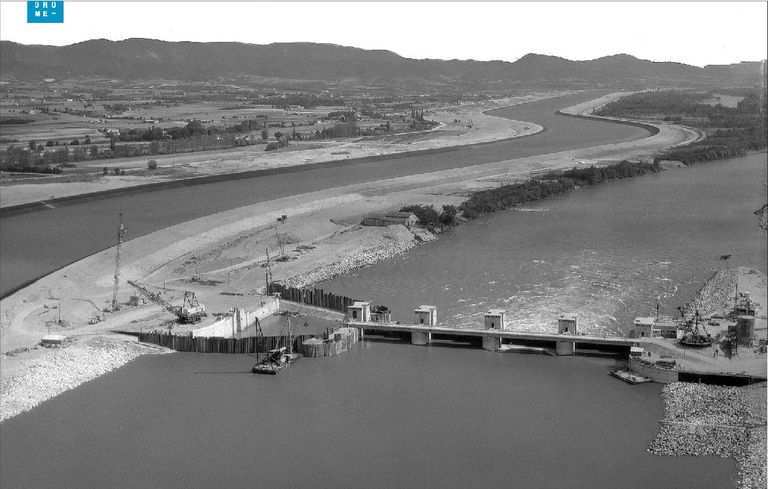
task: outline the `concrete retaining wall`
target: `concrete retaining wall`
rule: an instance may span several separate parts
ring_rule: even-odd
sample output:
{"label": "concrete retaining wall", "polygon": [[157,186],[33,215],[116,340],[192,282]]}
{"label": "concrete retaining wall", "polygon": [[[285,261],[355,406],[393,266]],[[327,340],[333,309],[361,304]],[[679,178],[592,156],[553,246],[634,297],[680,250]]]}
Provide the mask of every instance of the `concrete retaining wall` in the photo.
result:
{"label": "concrete retaining wall", "polygon": [[266,302],[254,311],[250,312],[243,309],[238,309],[234,311],[232,316],[227,316],[212,324],[192,331],[193,337],[222,337],[226,338],[248,336],[255,336],[255,334],[247,334],[250,327],[254,326],[257,319],[261,320],[273,314],[279,310],[279,299],[272,298]]}

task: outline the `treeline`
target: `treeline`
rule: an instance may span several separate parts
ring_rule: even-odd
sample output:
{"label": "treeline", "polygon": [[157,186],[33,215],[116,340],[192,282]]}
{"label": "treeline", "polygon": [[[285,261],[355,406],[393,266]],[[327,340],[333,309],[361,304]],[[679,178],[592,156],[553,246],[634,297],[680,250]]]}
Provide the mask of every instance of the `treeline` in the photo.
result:
{"label": "treeline", "polygon": [[34,167],[17,165],[0,165],[0,170],[7,172],[26,173],[58,174],[64,173],[61,167],[51,167],[50,165],[38,166]]}
{"label": "treeline", "polygon": [[28,124],[34,122],[34,119],[23,118],[11,117],[0,117],[0,125],[15,125]]}
{"label": "treeline", "polygon": [[662,170],[661,166],[657,163],[635,163],[624,161],[604,167],[575,168],[567,171],[556,171],[550,172],[536,179],[532,179],[525,182],[501,186],[497,188],[475,192],[468,200],[461,204],[459,208],[464,218],[473,219],[485,214],[507,209],[520,204],[538,200],[569,191],[579,186],[591,185],[610,180],[626,178],[649,173],[656,173]]}
{"label": "treeline", "polygon": [[744,156],[750,152],[765,149],[767,137],[764,126],[744,129],[730,129],[718,130],[709,135],[704,139],[685,146],[665,151],[656,156],[655,161],[668,160],[676,160],[688,165],[698,162],[709,161]]}
{"label": "treeline", "polygon": [[286,94],[279,96],[275,95],[254,101],[253,103],[264,104],[268,104],[280,108],[286,108],[293,105],[302,107],[306,109],[313,108],[319,106],[345,106],[344,99],[339,97],[331,97],[315,95],[295,94]]}
{"label": "treeline", "polygon": [[608,181],[663,171],[661,165],[656,162],[652,163],[623,161],[618,163],[603,167],[575,168],[563,171],[552,171],[525,182],[500,186],[496,188],[473,192],[470,198],[458,207],[451,205],[442,205],[442,211],[436,210],[433,206],[413,204],[401,207],[400,212],[412,212],[419,220],[419,224],[432,231],[448,228],[457,224],[462,219],[474,219],[483,215],[512,208],[517,205],[542,199],[570,191],[578,187],[597,184]]}
{"label": "treeline", "polygon": [[82,161],[151,156],[165,154],[212,150],[218,150],[256,144],[256,141],[231,134],[217,135],[209,135],[205,134],[177,140],[152,141],[148,144],[138,143],[117,144],[117,138],[112,139],[108,148],[97,145],[64,145],[52,150],[47,150],[40,145],[35,149],[23,148],[11,146],[4,152],[0,152],[0,169],[12,171],[45,172],[44,167],[49,166],[75,166],[72,164]]}
{"label": "treeline", "polygon": [[684,123],[703,129],[706,134],[705,138],[685,146],[662,152],[656,157],[656,161],[665,160],[677,160],[689,165],[696,162],[743,156],[749,152],[766,148],[768,136],[766,122],[766,96],[761,102],[759,94],[752,90],[739,92],[745,96],[735,107],[713,106],[700,103],[714,94],[673,91],[647,92],[630,95],[603,107],[595,115],[601,115],[634,118],[646,118],[663,116],[665,120]]}
{"label": "treeline", "polygon": [[419,220],[419,224],[428,229],[433,231],[437,229],[442,229],[453,226],[457,223],[458,207],[451,205],[443,205],[440,213],[432,205],[424,205],[412,204],[401,207],[400,212],[412,212]]}
{"label": "treeline", "polygon": [[743,128],[754,127],[761,117],[761,107],[765,110],[765,101],[761,103],[759,95],[753,90],[733,107],[700,103],[714,95],[710,93],[704,93],[673,91],[646,92],[630,95],[608,104],[596,111],[594,115],[633,118],[656,118],[661,117],[669,121],[683,121],[688,124],[704,128]]}
{"label": "treeline", "polygon": [[249,120],[225,127],[209,126],[205,128],[199,120],[192,120],[183,127],[173,127],[165,129],[153,126],[142,129],[121,130],[117,137],[120,142],[139,142],[162,141],[169,139],[178,140],[201,136],[212,136],[226,134],[240,134],[249,132],[267,127],[267,122],[263,121]]}
{"label": "treeline", "polygon": [[654,92],[642,92],[626,96],[607,104],[593,113],[599,116],[624,117],[634,117],[645,118],[661,114],[674,115],[684,114],[693,117],[705,117],[713,107],[700,103],[708,98],[707,94],[701,93],[674,91],[658,91]]}

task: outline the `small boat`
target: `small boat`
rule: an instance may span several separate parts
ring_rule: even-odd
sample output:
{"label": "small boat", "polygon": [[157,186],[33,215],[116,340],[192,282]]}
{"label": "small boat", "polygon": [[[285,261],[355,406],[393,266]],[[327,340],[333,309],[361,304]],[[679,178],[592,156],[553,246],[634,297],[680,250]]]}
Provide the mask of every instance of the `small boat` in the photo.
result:
{"label": "small boat", "polygon": [[253,373],[275,375],[282,370],[294,363],[298,356],[298,354],[287,353],[285,347],[281,347],[281,348],[270,350],[265,358],[253,366],[252,371]]}
{"label": "small boat", "polygon": [[[301,355],[293,352],[293,337],[291,333],[291,324],[290,319],[292,316],[288,314],[288,343],[290,347],[287,352],[287,347],[282,347],[268,351],[266,357],[262,360],[257,362],[252,368],[252,373],[275,375],[295,362]],[[258,324],[257,329],[263,338],[263,332]]]}
{"label": "small boat", "polygon": [[619,379],[631,384],[637,384],[644,383],[652,381],[645,377],[638,375],[626,370],[615,370],[610,372],[611,375]]}

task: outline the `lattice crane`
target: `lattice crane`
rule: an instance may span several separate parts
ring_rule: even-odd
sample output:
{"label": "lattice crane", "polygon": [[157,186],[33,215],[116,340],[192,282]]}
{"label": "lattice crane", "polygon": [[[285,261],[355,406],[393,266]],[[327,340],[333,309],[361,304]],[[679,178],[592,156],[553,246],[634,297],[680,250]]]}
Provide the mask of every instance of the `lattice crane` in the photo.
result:
{"label": "lattice crane", "polygon": [[118,288],[119,288],[120,260],[121,246],[126,234],[126,229],[123,222],[123,214],[120,212],[119,217],[120,221],[117,230],[117,242],[115,260],[115,265],[113,287],[113,293],[110,308],[113,311],[119,310],[119,304],[117,300]]}
{"label": "lattice crane", "polygon": [[142,295],[152,302],[160,306],[167,311],[177,316],[181,323],[196,323],[206,316],[204,304],[199,303],[194,293],[187,291],[185,292],[182,306],[175,306],[170,303],[161,297],[159,293],[154,293],[145,287],[128,279],[127,283],[138,290]]}

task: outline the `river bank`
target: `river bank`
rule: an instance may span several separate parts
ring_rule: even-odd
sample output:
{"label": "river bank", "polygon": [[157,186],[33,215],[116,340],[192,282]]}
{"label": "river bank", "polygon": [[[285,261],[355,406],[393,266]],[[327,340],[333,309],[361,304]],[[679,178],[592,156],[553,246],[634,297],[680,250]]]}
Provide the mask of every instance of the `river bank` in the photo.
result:
{"label": "river bank", "polygon": [[709,455],[735,459],[738,465],[737,487],[741,489],[757,489],[766,487],[766,387],[764,383],[748,387],[727,387],[675,382],[664,387],[662,394],[665,414],[658,434],[648,449],[652,454],[670,456],[696,456]]}
{"label": "river bank", "polygon": [[224,150],[154,156],[159,168],[154,171],[146,171],[146,158],[86,161],[78,164],[83,167],[92,167],[97,174],[103,167],[128,169],[127,175],[83,175],[80,181],[71,181],[72,176],[37,178],[22,182],[9,180],[0,182],[0,208],[81,195],[115,190],[156,183],[169,182],[195,178],[283,168],[357,158],[442,149],[532,135],[544,129],[535,123],[495,117],[486,113],[491,110],[569,94],[571,91],[533,93],[524,96],[499,99],[481,103],[468,103],[456,106],[434,107],[427,116],[440,124],[429,131],[388,135],[379,137],[362,137],[349,140],[314,142],[295,142],[280,151],[265,152],[262,146],[251,146]]}
{"label": "river bank", "polygon": [[49,349],[37,347],[9,354],[14,358],[18,358],[18,362],[3,366],[8,369],[0,382],[0,422],[27,411],[48,400],[124,365],[141,355],[170,353],[172,351],[150,345],[143,345],[125,337],[109,336],[110,337],[68,338],[62,347]]}

